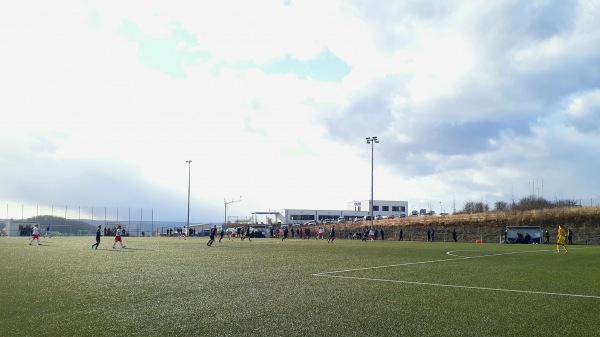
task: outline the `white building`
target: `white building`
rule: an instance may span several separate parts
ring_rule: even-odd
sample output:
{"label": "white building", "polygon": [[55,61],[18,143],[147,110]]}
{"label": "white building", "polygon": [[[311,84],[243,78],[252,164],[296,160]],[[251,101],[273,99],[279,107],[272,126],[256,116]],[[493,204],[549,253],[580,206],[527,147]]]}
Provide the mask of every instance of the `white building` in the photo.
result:
{"label": "white building", "polygon": [[[337,220],[342,217],[349,221],[369,215],[369,210],[370,200],[348,202],[346,210],[327,210],[305,209],[287,209],[264,212],[254,212],[252,215],[253,223],[258,223],[262,222],[259,217],[265,216],[267,224],[289,224],[304,223],[311,221],[321,222],[325,220]],[[408,205],[408,201],[373,200],[373,216],[388,216],[392,215],[397,217],[406,216]]]}
{"label": "white building", "polygon": [[10,236],[30,236],[33,228],[36,225],[40,226],[38,222],[31,221],[15,220],[6,220],[4,229],[5,235]]}
{"label": "white building", "polygon": [[[379,215],[384,216],[393,215],[397,217],[406,216],[408,207],[408,201],[401,201],[379,200],[373,200],[373,215],[375,216]],[[370,200],[362,200],[360,201],[349,202],[347,207],[356,211],[363,211],[370,212]]]}

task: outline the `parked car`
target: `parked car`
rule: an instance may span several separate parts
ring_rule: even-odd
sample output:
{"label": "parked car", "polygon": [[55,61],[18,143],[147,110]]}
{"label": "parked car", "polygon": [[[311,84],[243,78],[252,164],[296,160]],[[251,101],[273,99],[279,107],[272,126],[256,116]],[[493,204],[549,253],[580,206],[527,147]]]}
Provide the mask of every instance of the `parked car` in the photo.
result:
{"label": "parked car", "polygon": [[396,217],[392,214],[385,216],[382,217],[385,219],[393,219]]}
{"label": "parked car", "polygon": [[383,217],[380,215],[376,215],[375,218],[375,220],[383,220]]}
{"label": "parked car", "polygon": [[306,226],[312,225],[316,225],[316,222],[311,220],[311,221],[306,222],[304,225],[308,225]]}
{"label": "parked car", "polygon": [[325,219],[321,222],[324,224],[329,224],[335,222],[331,219]]}
{"label": "parked car", "polygon": [[337,220],[338,223],[345,223],[346,221],[347,220],[343,217],[339,217]]}

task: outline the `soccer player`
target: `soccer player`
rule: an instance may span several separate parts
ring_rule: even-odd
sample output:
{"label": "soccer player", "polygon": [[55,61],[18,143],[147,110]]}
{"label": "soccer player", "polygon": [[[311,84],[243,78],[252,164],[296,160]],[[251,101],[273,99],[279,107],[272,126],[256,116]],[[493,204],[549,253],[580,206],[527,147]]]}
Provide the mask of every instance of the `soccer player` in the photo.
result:
{"label": "soccer player", "polygon": [[121,248],[126,248],[123,244],[122,240],[122,236],[121,238],[123,231],[121,225],[118,225],[116,231],[115,239],[112,248],[114,249],[117,242],[119,242],[121,246]]}
{"label": "soccer player", "polygon": [[334,241],[335,237],[335,225],[332,225],[330,232],[330,236],[328,240],[328,243],[332,243]]}
{"label": "soccer player", "polygon": [[286,226],[283,231],[282,241],[283,241],[287,238],[288,234],[288,229]]}
{"label": "soccer player", "polygon": [[217,229],[215,224],[214,226],[210,231],[210,237],[208,243],[207,241],[207,246],[212,246],[212,242],[213,244],[215,240],[215,237]]}
{"label": "soccer player", "polygon": [[98,248],[99,244],[101,240],[101,225],[99,225],[97,229],[96,236],[96,243],[92,245],[92,248],[93,250],[95,246],[96,251]]}
{"label": "soccer player", "polygon": [[246,237],[247,237],[249,242],[251,242],[250,235],[250,226],[248,225],[246,229]]}
{"label": "soccer player", "polygon": [[224,235],[224,229],[225,228],[221,227],[220,234],[219,233],[220,239],[219,237],[219,241],[220,243]]}
{"label": "soccer player", "polygon": [[557,249],[556,253],[559,253],[561,244],[564,249],[565,253],[569,252],[568,251],[565,245],[565,241],[567,233],[565,229],[564,229],[562,225],[559,225],[558,231],[557,242]]}
{"label": "soccer player", "polygon": [[51,235],[51,227],[49,224],[46,229],[45,235],[44,237],[48,236],[50,239]]}
{"label": "soccer player", "polygon": [[30,240],[29,245],[31,245],[34,240],[37,240],[39,246],[40,245],[41,245],[39,238],[39,226],[40,225],[36,224],[33,229],[32,232],[32,236]]}
{"label": "soccer player", "polygon": [[180,233],[179,239],[184,238],[184,240],[186,240],[188,232],[188,230],[186,226],[183,226],[183,227]]}

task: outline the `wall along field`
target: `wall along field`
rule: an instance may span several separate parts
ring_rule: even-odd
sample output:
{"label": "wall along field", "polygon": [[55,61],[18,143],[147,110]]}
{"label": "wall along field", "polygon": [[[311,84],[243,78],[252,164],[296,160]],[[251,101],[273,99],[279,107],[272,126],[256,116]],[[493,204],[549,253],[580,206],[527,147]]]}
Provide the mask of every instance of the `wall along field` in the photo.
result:
{"label": "wall along field", "polygon": [[543,336],[559,334],[563,336],[597,336],[600,326],[597,315],[600,307],[600,248],[596,246],[569,246],[569,253],[555,254],[555,245],[516,245],[343,240],[328,244],[326,240],[279,239],[228,240],[206,247],[207,238],[124,238],[125,249],[112,249],[112,238],[103,237],[99,250],[90,250],[94,237],[59,237],[43,240],[43,245],[27,245],[27,238],[5,238],[0,238],[0,336],[110,336],[119,335],[142,336],[400,336]]}

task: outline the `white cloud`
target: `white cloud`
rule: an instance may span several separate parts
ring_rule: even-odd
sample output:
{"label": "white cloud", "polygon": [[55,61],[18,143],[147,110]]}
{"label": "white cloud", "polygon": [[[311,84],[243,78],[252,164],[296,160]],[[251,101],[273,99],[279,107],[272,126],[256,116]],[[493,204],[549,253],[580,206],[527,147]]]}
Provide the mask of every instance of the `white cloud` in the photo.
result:
{"label": "white cloud", "polygon": [[[157,207],[157,216],[180,221],[185,213],[188,169],[185,160],[192,159],[192,214],[195,220],[220,221],[224,198],[244,196],[233,212],[247,217],[252,211],[290,207],[343,208],[348,200],[367,198],[370,191],[370,148],[363,142],[366,136],[378,135],[382,141],[375,149],[375,198],[412,200],[417,204],[444,204],[471,199],[504,199],[527,194],[527,182],[543,175],[549,189],[563,196],[594,194],[586,168],[590,158],[597,158],[598,131],[598,39],[598,1],[580,1],[573,8],[555,3],[521,4],[506,0],[489,3],[420,1],[371,3],[347,1],[267,1],[228,1],[179,1],[91,1],[77,5],[9,2],[0,5],[0,20],[6,28],[0,34],[3,52],[0,56],[0,109],[5,127],[0,142],[5,163],[0,180],[6,203],[56,204],[84,202],[97,205],[117,203],[133,207]],[[271,74],[261,69],[283,58],[310,62],[326,50],[349,66],[350,73],[339,82],[321,82],[290,71]],[[573,152],[586,154],[562,161]]]}

